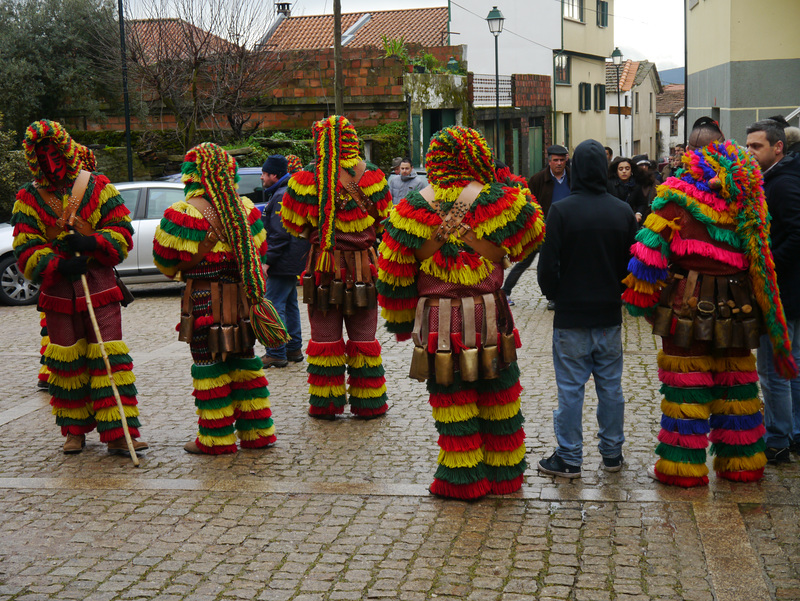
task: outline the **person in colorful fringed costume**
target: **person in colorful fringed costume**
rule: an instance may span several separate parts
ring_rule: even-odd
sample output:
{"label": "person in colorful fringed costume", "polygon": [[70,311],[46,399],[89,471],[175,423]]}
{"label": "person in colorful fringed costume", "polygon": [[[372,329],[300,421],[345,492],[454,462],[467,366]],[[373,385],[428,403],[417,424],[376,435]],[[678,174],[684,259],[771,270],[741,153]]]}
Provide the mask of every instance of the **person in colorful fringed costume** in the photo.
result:
{"label": "person in colorful fringed costume", "polygon": [[179,339],[188,342],[194,363],[191,369],[198,420],[198,435],[183,446],[188,453],[223,454],[237,452],[237,433],[242,448],[258,449],[272,446],[276,440],[267,385],[260,358],[254,354],[254,334],[267,347],[286,341],[285,330],[271,305],[264,298],[266,286],[261,264],[266,253],[266,235],[260,213],[250,200],[236,193],[238,174],[235,160],[216,144],[203,143],[188,151],[182,167],[185,198],[167,209],[155,234],[153,251],[155,264],[167,277],[187,281],[183,298]]}
{"label": "person in colorful fringed costume", "polygon": [[663,413],[656,451],[659,458],[651,475],[661,482],[688,488],[708,484],[706,450],[710,439],[716,476],[733,481],[761,480],[766,460],[755,359],[750,349],[758,347],[759,335],[765,327],[772,344],[776,367],[784,377],[792,377],[797,369],[792,358],[769,245],[769,227],[760,169],[744,149],[725,139],[715,122],[703,117],[694,125],[688,150],[682,157],[682,169],[659,188],[650,213],[634,244],[623,299],[632,315],[645,315],[664,344],[658,358]]}
{"label": "person in colorful fringed costume", "polygon": [[440,448],[438,466],[429,492],[437,496],[474,500],[486,494],[510,494],[521,487],[526,466],[523,421],[520,405],[520,373],[515,359],[520,340],[502,289],[504,261],[520,261],[541,245],[545,235],[541,207],[522,189],[497,183],[490,149],[479,132],[459,126],[439,131],[431,141],[426,161],[430,186],[401,200],[389,217],[379,251],[379,299],[387,328],[401,340],[413,336],[415,346],[410,377],[426,381]]}
{"label": "person in colorful fringed costume", "polygon": [[[311,246],[303,278],[303,302],[308,304],[311,338],[307,347],[308,377],[310,399],[309,416],[319,419],[332,420],[342,412],[349,399],[351,413],[357,418],[370,419],[384,415],[388,408],[380,342],[376,339],[377,319],[377,301],[374,284],[377,259],[373,246],[392,205],[385,176],[379,168],[358,156],[359,142],[355,128],[343,116],[330,116],[313,124],[312,129],[316,159],[316,163],[293,174],[282,202],[281,214],[283,225],[290,234],[310,238]],[[343,339],[343,323],[347,330],[348,342]],[[345,386],[345,369],[349,376],[347,390]]]}
{"label": "person in colorful fringed costume", "polygon": [[[139,415],[131,360],[127,346],[122,340],[120,302],[123,296],[115,280],[113,267],[123,261],[132,246],[132,230],[129,213],[116,189],[103,174],[82,170],[81,148],[58,122],[42,120],[32,124],[26,131],[23,146],[26,159],[34,180],[19,191],[12,215],[15,255],[26,278],[41,284],[39,307],[44,311],[49,342],[44,353],[45,364],[49,371],[48,384],[56,422],[66,439],[63,449],[66,454],[80,453],[85,446],[85,435],[97,428],[100,438],[112,453],[128,454],[119,413],[88,312],[80,275],[86,276],[101,335],[112,365],[131,435],[135,440],[139,435]],[[134,440],[135,451],[148,448],[147,442]]]}
{"label": "person in colorful fringed costume", "polygon": [[[46,317],[43,311],[40,314],[41,337],[40,348],[40,368],[38,374],[37,387],[44,392],[49,390],[48,380],[50,372],[46,364],[44,355],[50,340],[47,331]],[[76,152],[80,162],[78,168],[91,172],[96,171],[96,158],[92,150],[85,146],[76,143]]]}

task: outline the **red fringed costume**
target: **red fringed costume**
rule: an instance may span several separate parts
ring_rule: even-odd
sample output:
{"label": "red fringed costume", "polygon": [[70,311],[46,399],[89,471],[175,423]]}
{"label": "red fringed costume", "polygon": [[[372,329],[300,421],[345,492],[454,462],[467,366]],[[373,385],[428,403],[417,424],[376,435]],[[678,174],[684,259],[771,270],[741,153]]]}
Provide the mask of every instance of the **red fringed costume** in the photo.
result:
{"label": "red fringed costume", "polygon": [[[284,226],[294,236],[309,236],[312,245],[303,279],[303,301],[308,304],[311,337],[307,350],[310,401],[309,414],[313,417],[332,419],[342,412],[349,399],[351,413],[358,417],[368,419],[383,415],[387,410],[387,397],[380,345],[376,338],[377,318],[375,241],[392,204],[385,176],[378,167],[359,158],[357,133],[345,117],[331,116],[314,124],[312,128],[317,162],[293,174],[283,199],[281,215]],[[343,323],[347,330],[348,342],[343,339]],[[345,370],[349,377],[345,387]]]}
{"label": "red fringed costume", "polygon": [[[541,245],[544,238],[543,216],[539,206],[523,189],[497,184],[490,150],[478,131],[453,126],[434,135],[426,159],[430,188],[412,192],[397,204],[388,221],[379,250],[378,296],[388,329],[404,340],[413,330],[415,346],[411,377],[426,379],[439,441],[439,465],[430,490],[435,495],[472,500],[489,493],[506,494],[520,489],[526,467],[523,422],[520,406],[520,375],[516,360],[519,339],[508,305],[500,289],[503,281],[503,257],[519,262]],[[451,230],[443,226],[443,215],[463,217],[459,227]],[[440,315],[449,313],[449,319],[440,319]]]}

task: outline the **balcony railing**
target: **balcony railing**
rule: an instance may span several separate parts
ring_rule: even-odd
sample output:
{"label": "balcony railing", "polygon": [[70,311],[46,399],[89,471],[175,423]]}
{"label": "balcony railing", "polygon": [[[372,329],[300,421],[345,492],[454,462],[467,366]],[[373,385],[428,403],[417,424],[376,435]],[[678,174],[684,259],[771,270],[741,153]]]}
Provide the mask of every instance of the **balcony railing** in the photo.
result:
{"label": "balcony railing", "polygon": [[[473,103],[475,107],[494,107],[496,103],[495,80],[495,75],[479,75],[477,74],[473,76]],[[512,106],[512,99],[511,76],[505,76],[501,75],[499,78],[499,106],[508,107]]]}

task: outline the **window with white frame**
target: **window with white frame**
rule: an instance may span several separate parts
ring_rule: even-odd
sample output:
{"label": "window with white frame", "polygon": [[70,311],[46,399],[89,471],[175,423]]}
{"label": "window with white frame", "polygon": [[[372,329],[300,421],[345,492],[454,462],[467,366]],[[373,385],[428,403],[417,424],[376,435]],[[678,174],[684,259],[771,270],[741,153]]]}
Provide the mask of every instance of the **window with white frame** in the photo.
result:
{"label": "window with white frame", "polygon": [[563,17],[583,22],[584,21],[583,14],[583,0],[563,0]]}

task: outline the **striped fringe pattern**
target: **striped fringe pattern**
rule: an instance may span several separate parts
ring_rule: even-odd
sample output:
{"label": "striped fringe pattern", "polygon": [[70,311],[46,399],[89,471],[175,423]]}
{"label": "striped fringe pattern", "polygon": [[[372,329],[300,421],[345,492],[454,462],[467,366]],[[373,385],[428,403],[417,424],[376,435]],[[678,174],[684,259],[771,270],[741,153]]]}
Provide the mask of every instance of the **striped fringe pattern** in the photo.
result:
{"label": "striped fringe pattern", "polygon": [[41,335],[40,362],[41,366],[38,373],[38,380],[41,382],[47,383],[50,372],[45,363],[44,355],[47,347],[50,341],[47,329],[45,313],[41,311],[40,316]]}
{"label": "striped fringe pattern", "polygon": [[346,349],[344,339],[333,342],[318,342],[311,339],[306,350],[308,366],[307,366],[310,400],[309,415],[335,415],[343,413],[344,406],[346,402],[345,374],[346,368]]}
{"label": "striped fringe pattern", "polygon": [[[52,411],[56,418],[56,424],[61,427],[62,435],[88,433],[97,427],[102,442],[110,442],[124,436],[119,413],[99,345],[80,340],[72,346],[66,347],[50,343],[45,352],[45,364],[51,372],[49,379]],[[131,436],[135,438],[139,436],[139,415],[136,398],[135,378],[132,372],[132,364],[127,345],[121,341],[106,341],[105,346],[112,369],[113,376],[123,404]]]}
{"label": "striped fringe pattern", "polygon": [[764,432],[756,382],[755,360],[751,353],[740,357],[680,356],[668,355],[661,351],[658,358],[659,376],[663,396],[661,428],[656,454],[660,457],[655,466],[655,474],[661,482],[688,488],[707,484],[706,448],[710,439],[713,444],[710,452],[715,455],[714,468],[718,477],[738,481],[753,481],[761,479],[766,461],[762,437]]}
{"label": "striped fringe pattern", "polygon": [[433,372],[427,382],[429,397],[436,429],[439,434],[438,442],[440,449],[437,461],[438,465],[430,491],[434,495],[467,500],[477,499],[489,493],[492,486],[487,476],[481,437],[478,403],[478,393],[474,383],[462,383],[459,373],[455,373],[454,383],[449,386],[442,386],[437,383]]}
{"label": "striped fringe pattern", "polygon": [[507,494],[520,490],[526,466],[523,423],[524,419],[520,409],[522,385],[518,382],[521,376],[516,362],[509,365],[501,371],[497,379],[478,381],[478,398],[479,420],[487,478],[491,485],[490,494]]}
{"label": "striped fringe pattern", "polygon": [[507,494],[520,490],[526,466],[523,423],[524,419],[520,411],[520,396],[522,388],[519,382],[520,372],[515,362],[502,369],[497,379],[467,383],[461,382],[459,373],[455,373],[453,386],[444,387],[436,383],[434,373],[428,381],[429,400],[439,438],[438,466],[430,491],[436,495],[468,500],[479,498],[487,494]]}
{"label": "striped fringe pattern", "polygon": [[195,403],[197,409],[199,430],[196,443],[204,453],[213,454],[233,453],[237,451],[236,432],[241,440],[241,448],[261,448],[273,444],[276,439],[270,406],[268,389],[260,359],[256,357],[240,357],[229,357],[226,361],[207,365],[193,364],[192,369]]}
{"label": "striped fringe pattern", "polygon": [[369,342],[348,340],[346,346],[348,381],[348,394],[352,413],[357,416],[363,417],[383,415],[387,410],[387,395],[384,375],[385,371],[382,362],[380,344],[377,339]]}

